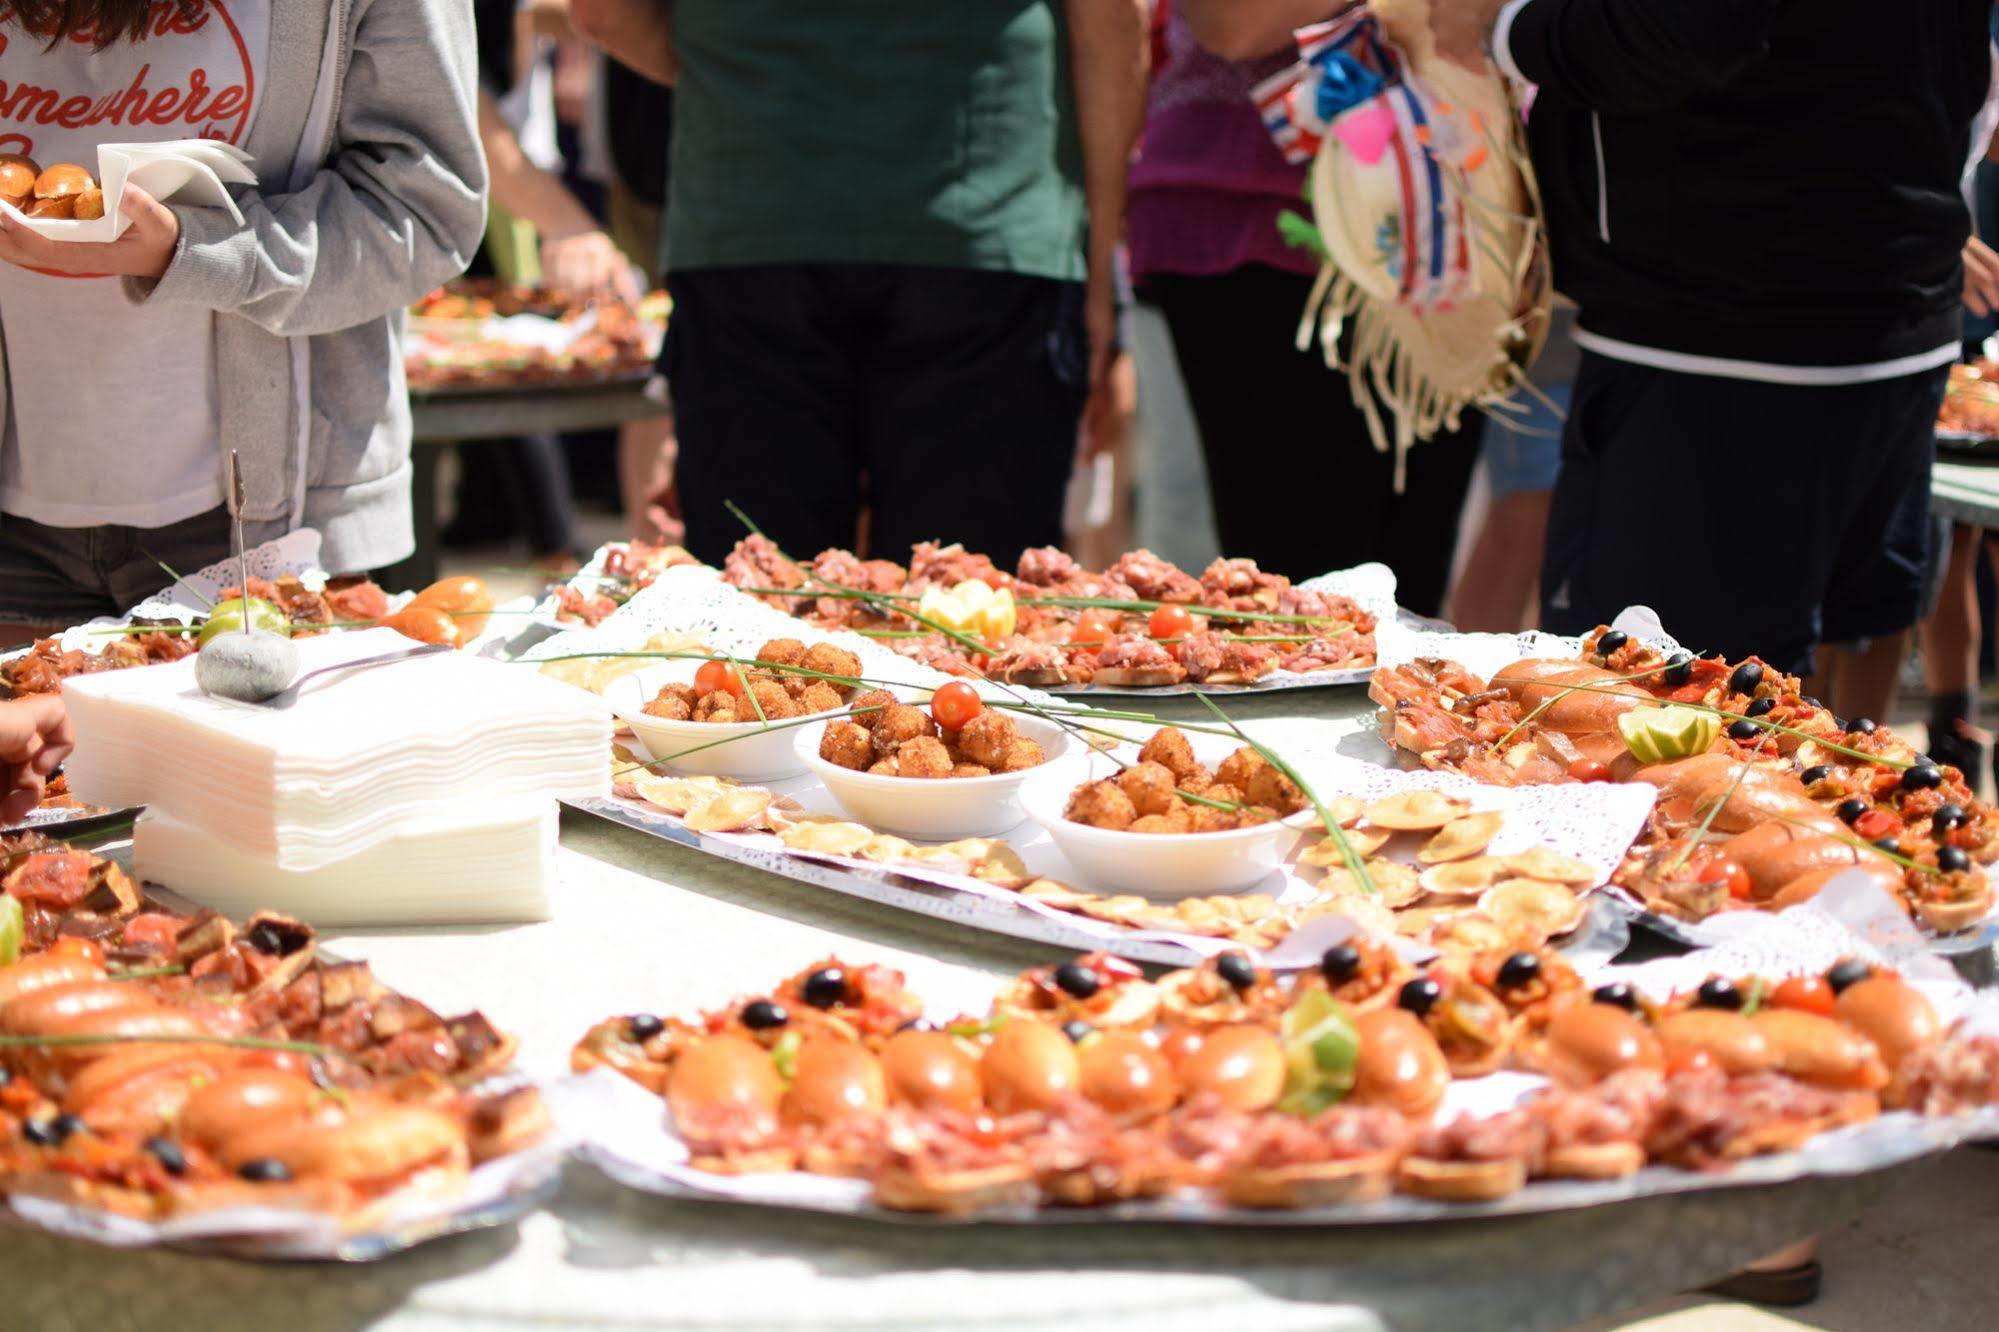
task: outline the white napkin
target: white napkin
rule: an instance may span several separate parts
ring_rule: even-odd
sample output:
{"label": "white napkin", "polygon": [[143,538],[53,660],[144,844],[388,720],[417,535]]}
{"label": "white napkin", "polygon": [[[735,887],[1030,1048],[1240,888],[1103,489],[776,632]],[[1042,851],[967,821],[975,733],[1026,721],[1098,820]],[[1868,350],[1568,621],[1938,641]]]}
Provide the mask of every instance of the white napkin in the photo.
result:
{"label": "white napkin", "polygon": [[211,140],[193,139],[140,144],[100,144],[97,175],[105,200],[105,216],[92,220],[32,219],[10,205],[0,201],[0,210],[19,224],[48,239],[72,242],[109,242],[118,239],[129,225],[119,206],[128,180],[161,201],[224,209],[239,226],[244,217],[226,189],[227,184],[255,184],[257,179],[250,167],[252,157],[235,146]]}

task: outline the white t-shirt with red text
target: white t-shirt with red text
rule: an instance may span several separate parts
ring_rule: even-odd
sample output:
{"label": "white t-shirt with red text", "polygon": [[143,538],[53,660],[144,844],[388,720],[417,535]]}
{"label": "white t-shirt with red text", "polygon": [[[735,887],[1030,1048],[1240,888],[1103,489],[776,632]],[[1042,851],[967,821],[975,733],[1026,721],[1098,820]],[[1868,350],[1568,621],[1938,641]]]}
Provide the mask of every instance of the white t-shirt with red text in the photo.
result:
{"label": "white t-shirt with red text", "polygon": [[[54,277],[0,262],[0,335],[5,339],[8,414],[0,441],[0,510],[52,526],[164,526],[215,508],[223,498],[212,312],[185,306],[138,307],[124,296],[119,278]],[[271,0],[207,0],[189,15],[160,0],[147,37],[96,50],[88,32],[74,34],[54,48],[11,22],[0,23],[0,152],[26,153],[43,166],[72,161],[96,173],[98,145],[204,137],[240,144],[247,138],[266,61]]]}

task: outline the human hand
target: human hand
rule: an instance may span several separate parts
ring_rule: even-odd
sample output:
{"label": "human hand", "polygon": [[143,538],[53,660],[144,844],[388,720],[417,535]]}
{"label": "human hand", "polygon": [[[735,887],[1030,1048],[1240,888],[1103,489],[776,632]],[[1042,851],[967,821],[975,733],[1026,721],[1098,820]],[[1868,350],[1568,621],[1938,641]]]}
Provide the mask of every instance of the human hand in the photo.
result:
{"label": "human hand", "polygon": [[1969,238],[1963,250],[1964,276],[1963,303],[1973,313],[1983,318],[1999,311],[1999,254],[1979,238],[1974,236]]}
{"label": "human hand", "polygon": [[1483,71],[1488,67],[1490,37],[1505,0],[1429,0],[1430,29],[1440,56],[1474,71]]}
{"label": "human hand", "polygon": [[75,741],[60,697],[46,694],[0,704],[0,823],[18,823],[39,805],[48,779],[72,751]]}
{"label": "human hand", "polygon": [[1103,387],[1116,341],[1117,306],[1113,261],[1091,264],[1085,292],[1084,321],[1089,353],[1087,387],[1093,398]]}
{"label": "human hand", "polygon": [[641,296],[631,265],[607,234],[600,230],[590,230],[559,237],[544,237],[541,248],[542,277],[545,285],[591,299],[636,305]]}
{"label": "human hand", "polygon": [[67,242],[50,240],[32,231],[11,217],[0,215],[0,261],[49,273],[78,276],[124,276],[156,279],[163,276],[177,252],[181,224],[173,211],[128,181],[119,208],[131,223],[117,240],[109,242]]}

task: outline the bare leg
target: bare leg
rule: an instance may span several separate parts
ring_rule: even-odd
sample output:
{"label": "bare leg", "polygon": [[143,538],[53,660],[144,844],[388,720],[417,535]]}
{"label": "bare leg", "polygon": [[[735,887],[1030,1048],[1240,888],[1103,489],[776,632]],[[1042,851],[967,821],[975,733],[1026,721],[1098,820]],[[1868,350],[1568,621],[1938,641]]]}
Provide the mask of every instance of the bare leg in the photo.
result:
{"label": "bare leg", "polygon": [[1806,680],[1806,688],[1842,718],[1884,719],[1891,711],[1901,667],[1907,656],[1912,633],[1911,629],[1873,639],[1862,648],[1822,646],[1818,651],[1818,672]]}
{"label": "bare leg", "polygon": [[1547,489],[1511,493],[1491,503],[1446,609],[1446,618],[1467,632],[1513,632],[1536,623],[1536,595],[1551,494]]}
{"label": "bare leg", "polygon": [[1981,628],[1976,572],[1984,540],[1981,530],[1960,524],[1952,527],[1945,573],[1934,612],[1918,631],[1929,703],[1929,749],[1939,762],[1955,766],[1974,777],[1982,767],[1984,736],[1977,728],[1978,659]]}

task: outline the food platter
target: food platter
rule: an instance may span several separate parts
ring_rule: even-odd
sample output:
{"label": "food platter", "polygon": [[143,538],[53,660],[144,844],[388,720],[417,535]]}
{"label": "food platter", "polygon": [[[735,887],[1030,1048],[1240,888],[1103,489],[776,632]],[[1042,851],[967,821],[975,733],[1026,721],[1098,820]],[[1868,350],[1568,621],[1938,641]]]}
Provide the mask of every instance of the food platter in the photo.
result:
{"label": "food platter", "polygon": [[637,308],[591,304],[560,291],[463,278],[419,301],[411,310],[404,371],[414,398],[447,399],[598,389],[615,384],[642,384],[650,379],[671,304],[664,291],[648,295]]}

